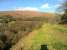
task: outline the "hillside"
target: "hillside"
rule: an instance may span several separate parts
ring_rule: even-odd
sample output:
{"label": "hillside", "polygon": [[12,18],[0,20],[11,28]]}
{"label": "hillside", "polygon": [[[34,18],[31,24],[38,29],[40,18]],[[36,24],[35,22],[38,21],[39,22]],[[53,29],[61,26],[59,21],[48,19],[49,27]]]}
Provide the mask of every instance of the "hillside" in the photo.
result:
{"label": "hillside", "polygon": [[41,28],[37,30],[33,30],[29,35],[23,38],[21,38],[21,39],[16,45],[11,48],[11,50],[40,50],[40,48],[42,44],[47,45],[49,50],[67,50],[67,39],[66,41],[67,37],[67,28],[63,28],[65,27],[63,25],[59,25],[46,23],[47,24],[44,24]]}
{"label": "hillside", "polygon": [[1,13],[0,11],[0,15],[9,15],[19,17],[23,16],[27,17],[25,16],[30,17],[32,17],[37,16],[35,17],[41,16],[48,17],[52,17],[56,15],[52,13],[39,12],[35,11],[2,11]]}
{"label": "hillside", "polygon": [[0,12],[0,29],[1,27],[0,32],[0,49],[3,50],[40,50],[40,47],[42,44],[47,45],[49,50],[66,50],[67,48],[67,41],[66,38],[67,40],[66,34],[67,36],[67,30],[66,26],[61,25],[63,24],[58,24],[59,21],[58,20],[56,16],[54,15],[56,14],[48,13],[39,12],[29,11],[3,11],[5,12]]}
{"label": "hillside", "polygon": [[[31,30],[38,29],[39,29],[43,23],[44,22],[46,22],[46,20],[43,20],[47,18],[43,17],[31,17],[33,18],[29,17],[26,17],[22,16],[18,18],[14,16],[8,15],[1,15],[0,18],[0,29],[1,27],[0,32],[0,49],[2,50],[6,50],[4,49],[9,50],[10,50],[10,48],[14,45],[16,45],[18,41],[22,38],[26,36],[31,32],[33,31]],[[22,19],[22,17],[23,17],[23,18]]]}

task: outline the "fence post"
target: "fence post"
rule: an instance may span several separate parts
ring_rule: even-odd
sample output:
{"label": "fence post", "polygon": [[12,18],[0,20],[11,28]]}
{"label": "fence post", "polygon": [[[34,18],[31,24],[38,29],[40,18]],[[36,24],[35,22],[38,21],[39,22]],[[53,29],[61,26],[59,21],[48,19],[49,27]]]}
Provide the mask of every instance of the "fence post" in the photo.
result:
{"label": "fence post", "polygon": [[39,50],[48,50],[48,49],[47,45],[41,45],[41,49]]}

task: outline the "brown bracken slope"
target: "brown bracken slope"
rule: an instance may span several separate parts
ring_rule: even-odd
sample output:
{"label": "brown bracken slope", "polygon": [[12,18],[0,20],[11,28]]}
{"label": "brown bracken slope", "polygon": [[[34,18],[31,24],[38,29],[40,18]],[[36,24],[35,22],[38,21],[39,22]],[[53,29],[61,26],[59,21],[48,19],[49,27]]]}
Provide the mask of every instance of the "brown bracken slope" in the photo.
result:
{"label": "brown bracken slope", "polygon": [[0,11],[0,16],[3,15],[9,15],[19,17],[25,16],[26,18],[26,16],[29,17],[34,17],[35,16],[37,17],[40,16],[38,17],[42,16],[46,17],[50,17],[50,18],[54,16],[56,14],[50,13],[41,12],[31,11],[2,11],[1,13]]}

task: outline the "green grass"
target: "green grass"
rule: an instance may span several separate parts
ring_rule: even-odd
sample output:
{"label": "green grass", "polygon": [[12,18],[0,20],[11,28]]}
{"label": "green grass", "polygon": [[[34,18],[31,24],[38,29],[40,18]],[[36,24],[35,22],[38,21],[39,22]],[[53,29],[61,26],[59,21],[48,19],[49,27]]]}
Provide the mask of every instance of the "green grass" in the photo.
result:
{"label": "green grass", "polygon": [[[67,28],[66,28],[62,25],[53,24],[45,23],[40,29],[36,30],[34,30],[32,35],[35,37],[31,38],[31,36],[26,38],[26,40],[24,40],[25,44],[26,45],[25,50],[40,50],[40,48],[42,44],[46,44],[48,46],[49,50],[67,50]],[[35,36],[34,34],[35,32]],[[28,39],[29,39],[29,40],[28,41]],[[28,46],[29,46],[29,47],[28,48]]]}
{"label": "green grass", "polygon": [[51,24],[45,24],[42,26],[43,27],[39,29],[36,36],[35,37],[34,39],[33,37],[32,44],[34,49],[32,50],[40,50],[40,45],[45,44],[47,44],[49,49],[49,50],[53,50],[51,49],[56,50],[61,50],[63,48],[66,50],[67,48],[67,43],[63,40],[66,38],[64,38],[66,34],[67,36],[67,28],[65,28],[61,25]]}
{"label": "green grass", "polygon": [[61,50],[59,49],[63,48],[67,49],[67,44],[65,44],[62,42],[57,42],[53,44],[52,43],[53,48],[57,49],[55,50]]}

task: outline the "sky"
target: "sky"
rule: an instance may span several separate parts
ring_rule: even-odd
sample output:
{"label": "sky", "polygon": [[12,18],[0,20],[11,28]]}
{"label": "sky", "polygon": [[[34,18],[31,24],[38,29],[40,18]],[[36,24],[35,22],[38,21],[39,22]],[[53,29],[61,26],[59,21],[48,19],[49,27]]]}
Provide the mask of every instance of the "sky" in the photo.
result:
{"label": "sky", "polygon": [[21,10],[19,11],[23,10],[23,11],[27,10],[31,11],[35,11],[48,12],[55,12],[56,10],[60,5],[60,3],[64,0],[0,0],[0,11],[4,11],[17,10]]}

